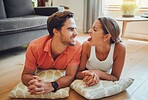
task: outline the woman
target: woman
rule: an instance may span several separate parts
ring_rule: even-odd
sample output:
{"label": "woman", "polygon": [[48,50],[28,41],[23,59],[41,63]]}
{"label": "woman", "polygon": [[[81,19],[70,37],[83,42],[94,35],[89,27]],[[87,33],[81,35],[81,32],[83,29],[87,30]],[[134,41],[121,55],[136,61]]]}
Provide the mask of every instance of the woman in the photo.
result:
{"label": "woman", "polygon": [[87,86],[91,86],[97,84],[101,78],[101,80],[105,80],[114,81],[119,80],[123,67],[124,63],[126,50],[124,45],[119,38],[120,30],[120,29],[117,23],[114,19],[106,17],[101,17],[97,19],[96,19],[93,24],[91,29],[87,32],[90,34],[90,39],[89,37],[88,41],[85,41],[82,46],[83,47],[82,52],[80,67],[78,72],[76,76],[76,78],[83,79],[85,82]]}

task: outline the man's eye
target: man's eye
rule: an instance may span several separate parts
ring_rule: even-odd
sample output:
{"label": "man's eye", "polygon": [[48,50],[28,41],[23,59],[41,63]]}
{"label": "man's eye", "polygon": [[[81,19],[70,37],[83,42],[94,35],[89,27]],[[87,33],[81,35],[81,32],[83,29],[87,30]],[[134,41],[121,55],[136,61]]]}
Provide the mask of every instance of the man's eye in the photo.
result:
{"label": "man's eye", "polygon": [[68,28],[69,31],[74,31],[74,28]]}

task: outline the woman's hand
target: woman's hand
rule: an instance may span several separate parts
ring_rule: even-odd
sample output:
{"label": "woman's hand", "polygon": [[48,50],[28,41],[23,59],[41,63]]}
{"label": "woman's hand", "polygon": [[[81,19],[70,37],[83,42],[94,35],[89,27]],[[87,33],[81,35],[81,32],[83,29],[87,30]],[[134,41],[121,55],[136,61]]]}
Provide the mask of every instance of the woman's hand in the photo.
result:
{"label": "woman's hand", "polygon": [[82,72],[84,75],[85,76],[83,80],[85,82],[86,86],[92,86],[98,83],[99,82],[99,78],[98,74],[95,74],[97,73],[93,70],[87,70]]}

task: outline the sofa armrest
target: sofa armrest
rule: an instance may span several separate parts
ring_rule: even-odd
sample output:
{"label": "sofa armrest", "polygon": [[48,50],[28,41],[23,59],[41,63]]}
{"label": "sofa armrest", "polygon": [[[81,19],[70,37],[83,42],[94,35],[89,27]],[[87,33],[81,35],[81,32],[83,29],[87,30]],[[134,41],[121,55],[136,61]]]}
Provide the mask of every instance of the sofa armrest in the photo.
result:
{"label": "sofa armrest", "polygon": [[35,10],[35,14],[39,15],[48,16],[49,16],[54,13],[58,11],[64,11],[64,8],[62,7],[35,7],[34,10]]}

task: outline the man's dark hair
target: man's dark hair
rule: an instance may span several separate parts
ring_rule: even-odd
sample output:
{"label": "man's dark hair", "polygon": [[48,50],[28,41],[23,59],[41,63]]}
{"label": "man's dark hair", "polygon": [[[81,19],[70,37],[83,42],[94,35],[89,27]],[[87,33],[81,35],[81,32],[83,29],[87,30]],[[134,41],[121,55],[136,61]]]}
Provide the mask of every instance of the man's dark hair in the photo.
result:
{"label": "man's dark hair", "polygon": [[70,18],[73,18],[74,14],[73,12],[68,11],[65,11],[61,12],[57,12],[53,14],[50,16],[49,17],[47,21],[47,28],[50,35],[51,36],[53,37],[54,33],[53,34],[53,29],[56,28],[58,30],[60,30],[62,26],[64,26],[65,21]]}

